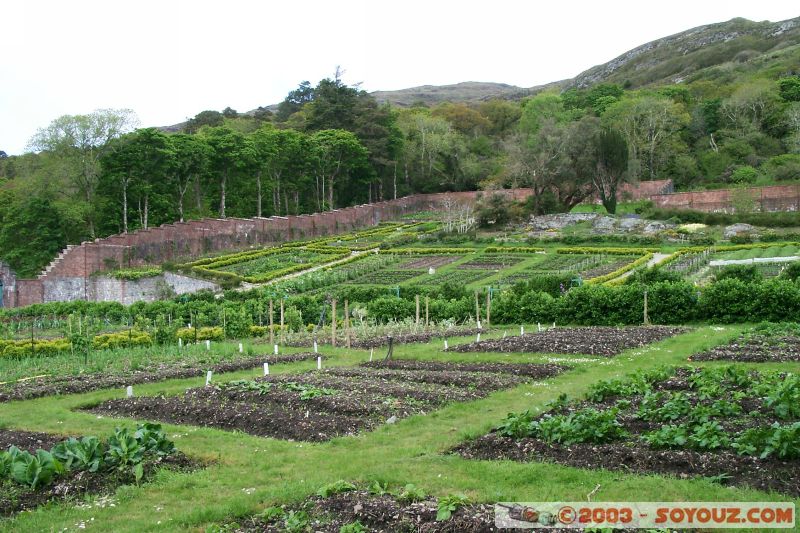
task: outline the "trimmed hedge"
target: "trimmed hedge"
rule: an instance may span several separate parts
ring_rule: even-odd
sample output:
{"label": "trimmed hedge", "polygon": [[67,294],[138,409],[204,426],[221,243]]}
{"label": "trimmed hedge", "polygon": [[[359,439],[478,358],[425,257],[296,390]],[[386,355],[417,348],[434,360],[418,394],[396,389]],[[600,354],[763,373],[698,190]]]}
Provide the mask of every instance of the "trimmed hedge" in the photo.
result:
{"label": "trimmed hedge", "polygon": [[182,339],[185,345],[186,344],[196,341],[194,340],[201,341],[210,340],[219,341],[223,340],[224,336],[223,327],[202,327],[198,329],[193,327],[191,328],[181,328],[176,333],[176,338]]}
{"label": "trimmed hedge", "polygon": [[592,278],[586,281],[586,283],[593,284],[609,283],[618,278],[627,272],[645,264],[653,258],[654,254],[652,253],[648,253],[635,260],[605,275]]}

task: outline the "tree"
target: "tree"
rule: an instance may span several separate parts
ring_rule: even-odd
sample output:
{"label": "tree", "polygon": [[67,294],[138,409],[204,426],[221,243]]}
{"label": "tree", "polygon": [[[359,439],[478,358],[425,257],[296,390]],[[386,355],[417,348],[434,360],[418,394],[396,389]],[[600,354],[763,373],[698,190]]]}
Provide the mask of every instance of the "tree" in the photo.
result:
{"label": "tree", "polygon": [[283,180],[284,174],[293,167],[297,168],[297,164],[305,158],[302,150],[304,143],[303,134],[294,130],[278,130],[269,125],[267,125],[254,132],[251,138],[256,155],[257,165],[256,175],[257,185],[257,216],[262,216],[262,174],[266,174],[271,179],[273,195],[273,209],[276,214],[280,214],[281,194],[285,194]]}
{"label": "tree", "polygon": [[293,114],[301,110],[305,104],[314,100],[314,88],[312,88],[309,81],[302,81],[296,90],[290,91],[285,99],[279,105],[276,115],[276,119],[280,122],[284,122]]}
{"label": "tree", "polygon": [[609,128],[605,128],[595,137],[596,157],[596,171],[591,174],[593,183],[603,205],[609,214],[614,214],[616,210],[618,186],[625,180],[628,163],[628,147],[624,137],[616,130]]}
{"label": "tree", "polygon": [[184,131],[187,133],[196,133],[204,126],[213,127],[222,126],[224,123],[224,118],[223,114],[217,111],[210,110],[206,110],[199,113],[194,117],[187,121],[184,127]]}
{"label": "tree", "polygon": [[170,182],[177,192],[177,203],[180,223],[184,221],[185,217],[184,210],[184,198],[191,183],[195,183],[198,188],[198,197],[202,196],[199,191],[201,177],[207,172],[212,152],[211,148],[205,141],[203,137],[179,133],[170,137],[171,142],[174,149],[174,162],[170,176]]}
{"label": "tree", "polygon": [[255,154],[252,148],[242,134],[224,126],[207,128],[204,132],[204,138],[212,150],[210,161],[211,168],[217,174],[220,191],[219,216],[224,219],[226,215],[226,194],[228,182],[235,170],[243,167],[251,161]]}
{"label": "tree", "polygon": [[93,208],[100,170],[99,161],[106,151],[110,141],[132,130],[138,123],[138,119],[133,111],[128,109],[99,109],[87,115],[65,115],[56,119],[46,128],[40,129],[29,142],[29,149],[53,153],[64,162],[64,166],[73,184],[82,196],[87,208],[87,223],[91,237],[95,237],[95,221]]}
{"label": "tree", "polygon": [[320,211],[325,209],[325,194],[326,180],[328,184],[328,189],[327,209],[334,210],[334,189],[338,184],[338,178],[346,176],[355,168],[366,164],[367,151],[361,144],[355,135],[345,130],[323,130],[313,134],[310,139],[313,159],[313,165],[317,179],[318,201]]}
{"label": "tree", "polygon": [[145,128],[123,136],[110,142],[108,149],[101,160],[104,171],[118,179],[121,187],[123,208],[123,232],[128,233],[128,189],[133,187],[139,198],[140,207],[139,212],[141,228],[147,229],[149,225],[150,201],[152,190],[156,185],[165,182],[170,175],[174,164],[175,150],[169,137],[155,128]]}
{"label": "tree", "polygon": [[629,172],[632,178],[637,178],[642,173],[640,166],[644,166],[650,179],[656,179],[662,164],[672,155],[667,148],[674,146],[670,142],[681,128],[689,123],[689,116],[682,104],[676,103],[667,97],[643,94],[626,98],[609,107],[603,116],[604,122],[618,131],[624,136],[629,148]]}
{"label": "tree", "polygon": [[33,276],[66,246],[67,240],[62,224],[62,219],[52,200],[46,197],[24,195],[16,198],[0,198],[0,255],[22,276]]}

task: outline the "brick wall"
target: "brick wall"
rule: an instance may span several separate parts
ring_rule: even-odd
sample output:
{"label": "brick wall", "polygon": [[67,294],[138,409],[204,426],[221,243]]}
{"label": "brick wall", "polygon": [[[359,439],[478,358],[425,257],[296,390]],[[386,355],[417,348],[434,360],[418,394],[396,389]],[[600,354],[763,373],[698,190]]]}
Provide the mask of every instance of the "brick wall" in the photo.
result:
{"label": "brick wall", "polygon": [[[438,209],[445,197],[457,203],[474,203],[480,191],[415,195],[398,199],[308,215],[246,219],[238,218],[216,219],[211,218],[168,224],[158,227],[81,243],[67,248],[35,280],[18,280],[15,275],[4,274],[0,262],[0,279],[4,286],[3,307],[13,307],[49,301],[63,301],[81,299],[93,300],[110,292],[102,290],[97,291],[89,276],[98,271],[160,263],[167,261],[183,261],[217,251],[231,251],[282,243],[290,240],[303,239],[336,234],[373,226],[383,221],[396,219],[410,213]],[[531,194],[530,188],[496,191],[514,200],[522,200]]]}
{"label": "brick wall", "polygon": [[800,211],[800,186],[793,185],[758,187],[743,189],[724,189],[709,191],[686,192],[667,194],[654,194],[649,197],[657,207],[676,209],[689,209],[710,212],[734,212],[736,204],[749,195],[753,210],[766,212],[785,211]]}

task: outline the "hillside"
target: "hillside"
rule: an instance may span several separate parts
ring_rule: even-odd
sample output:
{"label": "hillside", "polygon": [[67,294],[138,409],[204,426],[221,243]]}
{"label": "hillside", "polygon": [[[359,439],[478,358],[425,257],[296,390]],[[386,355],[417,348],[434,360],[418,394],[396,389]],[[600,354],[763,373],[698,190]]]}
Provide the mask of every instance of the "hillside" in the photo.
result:
{"label": "hillside", "polygon": [[457,84],[437,86],[427,85],[392,91],[376,91],[371,93],[379,103],[388,103],[401,107],[407,107],[419,103],[427,105],[433,105],[443,102],[474,102],[483,101],[495,98],[516,100],[538,92],[543,87],[524,88],[507,84],[486,82],[463,82]]}
{"label": "hillside", "polygon": [[633,49],[608,62],[591,68],[579,74],[569,82],[567,86],[587,87],[600,82],[611,82],[633,88],[647,85],[670,84],[684,81],[693,74],[703,69],[729,63],[744,63],[764,54],[800,44],[800,17],[779,22],[755,22],[739,18],[720,23],[702,26],[650,42]]}

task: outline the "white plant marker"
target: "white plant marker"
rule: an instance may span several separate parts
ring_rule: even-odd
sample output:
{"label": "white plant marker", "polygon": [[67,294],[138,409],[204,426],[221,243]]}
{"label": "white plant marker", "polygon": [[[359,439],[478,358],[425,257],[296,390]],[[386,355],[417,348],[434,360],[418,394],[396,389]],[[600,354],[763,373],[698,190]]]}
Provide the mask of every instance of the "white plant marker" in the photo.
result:
{"label": "white plant marker", "polygon": [[555,328],[556,328],[556,323],[554,320],[552,327]]}
{"label": "white plant marker", "polygon": [[542,331],[541,324],[537,322],[538,333]]}
{"label": "white plant marker", "polygon": [[278,346],[276,343],[274,346],[274,354],[277,355],[278,355]]}
{"label": "white plant marker", "polygon": [[241,343],[238,344],[238,349],[239,353],[243,353],[243,344]]}
{"label": "white plant marker", "polygon": [[211,341],[210,340],[206,340],[206,349],[209,350],[210,350],[211,345]]}
{"label": "white plant marker", "polygon": [[507,335],[507,331],[504,331],[503,334],[503,339],[505,339]]}
{"label": "white plant marker", "polygon": [[520,336],[524,335],[524,326],[520,326]]}
{"label": "white plant marker", "polygon": [[320,370],[321,370],[322,366],[321,358],[319,355],[317,358],[317,369]]}
{"label": "white plant marker", "polygon": [[477,332],[476,342],[480,342],[480,334],[481,336],[480,331],[478,334]]}
{"label": "white plant marker", "polygon": [[477,323],[477,328],[480,329],[482,328],[480,320],[478,320]]}
{"label": "white plant marker", "polygon": [[132,398],[133,396],[133,387],[129,385],[126,389],[126,394],[127,398]]}
{"label": "white plant marker", "polygon": [[318,353],[318,345],[316,339],[313,344],[313,347],[314,353]]}
{"label": "white plant marker", "polygon": [[372,362],[373,360],[373,358],[374,348],[370,348],[370,352],[369,361]]}
{"label": "white plant marker", "polygon": [[263,370],[264,376],[268,376],[269,374],[269,364],[270,363],[266,362],[263,365]]}
{"label": "white plant marker", "polygon": [[444,341],[444,349],[447,350],[448,348],[448,341],[446,338]]}
{"label": "white plant marker", "polygon": [[206,376],[206,386],[209,386],[211,382],[213,373],[211,370],[208,370]]}
{"label": "white plant marker", "polygon": [[183,342],[182,338],[179,337],[178,342],[178,347],[181,348],[183,347]]}

